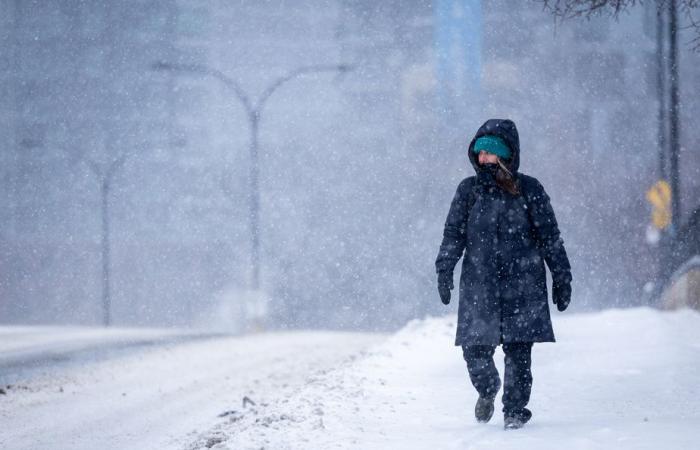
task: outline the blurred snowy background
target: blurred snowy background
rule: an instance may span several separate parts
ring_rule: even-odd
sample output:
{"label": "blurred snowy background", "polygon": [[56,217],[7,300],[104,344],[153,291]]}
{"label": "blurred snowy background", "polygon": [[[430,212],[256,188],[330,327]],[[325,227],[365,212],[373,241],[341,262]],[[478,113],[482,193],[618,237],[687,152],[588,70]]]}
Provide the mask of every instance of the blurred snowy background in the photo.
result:
{"label": "blurred snowy background", "polygon": [[[109,322],[123,326],[209,325],[234,331],[247,327],[394,330],[413,318],[444,312],[435,288],[434,263],[449,203],[459,180],[473,173],[464,151],[475,130],[489,117],[512,118],[521,132],[522,172],[538,177],[551,196],[573,267],[573,310],[648,304],[652,300],[643,287],[659,273],[658,248],[646,243],[650,212],[644,193],[659,177],[659,98],[657,94],[656,4],[649,1],[623,12],[616,21],[606,16],[558,23],[540,2],[312,0],[303,1],[163,0],[148,1],[0,0],[0,323],[101,324],[105,320],[104,301],[109,300]],[[688,43],[695,36],[688,30],[679,33],[681,220],[688,220],[700,197],[700,103],[700,57]],[[243,107],[242,95],[254,100],[286,75],[307,66],[337,67],[292,78],[271,93],[258,116],[260,290],[254,288],[251,222],[251,118]],[[109,292],[105,291],[103,271],[109,272]]]}

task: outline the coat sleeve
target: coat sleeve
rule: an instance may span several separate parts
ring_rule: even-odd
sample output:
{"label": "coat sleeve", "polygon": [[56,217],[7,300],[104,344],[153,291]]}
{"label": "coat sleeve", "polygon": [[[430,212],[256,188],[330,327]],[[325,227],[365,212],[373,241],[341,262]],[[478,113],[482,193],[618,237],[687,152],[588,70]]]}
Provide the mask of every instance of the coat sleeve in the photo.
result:
{"label": "coat sleeve", "polygon": [[444,226],[443,237],[435,264],[437,273],[447,273],[452,274],[455,266],[462,255],[466,244],[466,233],[468,209],[468,202],[467,198],[469,194],[471,184],[469,178],[461,182],[452,201],[448,215]]}
{"label": "coat sleeve", "polygon": [[571,269],[567,254],[565,250],[553,209],[548,195],[538,181],[534,180],[534,185],[529,195],[528,207],[537,245],[548,266],[555,284],[568,284],[572,281]]}

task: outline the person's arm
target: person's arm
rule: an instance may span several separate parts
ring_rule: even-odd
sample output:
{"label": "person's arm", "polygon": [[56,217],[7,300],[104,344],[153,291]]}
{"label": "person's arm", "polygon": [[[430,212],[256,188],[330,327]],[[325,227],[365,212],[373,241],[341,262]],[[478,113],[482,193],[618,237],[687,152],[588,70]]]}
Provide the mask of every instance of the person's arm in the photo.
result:
{"label": "person's arm", "polygon": [[538,247],[541,251],[552,276],[553,285],[552,294],[553,301],[561,312],[566,308],[570,302],[572,274],[569,261],[549,197],[540,183],[536,182],[529,195],[528,205]]}
{"label": "person's arm", "polygon": [[[459,186],[452,201],[448,215],[444,226],[443,237],[435,264],[438,277],[438,285],[443,302],[447,304],[449,301],[449,292],[453,287],[453,274],[454,268],[461,256],[466,245],[466,232],[468,209],[467,200],[471,186],[469,179],[464,179]],[[447,302],[444,297],[445,289],[447,289]]]}

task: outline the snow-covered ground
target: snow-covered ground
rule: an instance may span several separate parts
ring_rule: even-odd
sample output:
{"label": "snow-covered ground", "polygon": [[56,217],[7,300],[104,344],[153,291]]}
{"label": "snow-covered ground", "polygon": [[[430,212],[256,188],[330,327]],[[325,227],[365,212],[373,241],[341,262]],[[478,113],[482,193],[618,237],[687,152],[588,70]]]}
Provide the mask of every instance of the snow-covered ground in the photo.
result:
{"label": "snow-covered ground", "polygon": [[241,409],[243,397],[247,397],[259,406],[276,398],[282,398],[305,383],[310,374],[331,369],[379,340],[382,336],[364,333],[314,332],[269,333],[238,337],[220,336],[178,331],[65,328],[0,327],[0,449],[171,449],[184,448],[216,423],[220,414]]}
{"label": "snow-covered ground", "polygon": [[[643,308],[584,314],[555,314],[556,344],[536,344],[533,353],[532,421],[519,431],[503,431],[501,414],[496,414],[489,424],[477,424],[472,415],[476,395],[468,380],[460,349],[453,346],[454,316],[414,321],[388,339],[374,334],[315,332],[274,333],[235,338],[222,336],[172,342],[166,339],[159,344],[126,352],[104,359],[87,358],[54,370],[49,365],[0,394],[0,449],[50,448],[323,449],[341,448],[364,449],[571,449],[624,448],[673,449],[700,448],[700,313],[686,310],[671,313]],[[502,374],[502,352],[497,351],[497,363]],[[0,328],[0,336],[6,344],[8,333]],[[241,401],[246,396],[256,404]]]}
{"label": "snow-covered ground", "polygon": [[[247,449],[325,449],[338,448],[371,449],[695,449],[700,447],[700,314],[688,310],[670,313],[642,308],[586,314],[557,314],[555,318],[556,344],[538,344],[533,349],[534,386],[530,406],[534,414],[532,421],[521,430],[503,431],[501,415],[496,413],[489,424],[478,424],[472,415],[477,396],[469,382],[460,349],[452,346],[455,317],[436,318],[413,322],[358,360],[345,362],[341,367],[313,378],[301,388],[264,406],[230,417],[199,438],[190,448],[200,449],[217,442],[212,448]],[[497,351],[499,372],[503,373],[502,353]]]}

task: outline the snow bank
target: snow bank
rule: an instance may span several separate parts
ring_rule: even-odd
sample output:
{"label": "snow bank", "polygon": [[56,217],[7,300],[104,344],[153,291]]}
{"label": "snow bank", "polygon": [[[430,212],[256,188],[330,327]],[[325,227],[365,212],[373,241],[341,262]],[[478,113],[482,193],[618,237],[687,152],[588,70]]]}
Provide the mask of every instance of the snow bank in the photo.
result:
{"label": "snow bank", "polygon": [[[530,406],[534,416],[524,429],[506,432],[502,428],[502,415],[497,413],[489,424],[478,424],[472,415],[477,395],[470,385],[460,349],[453,346],[455,316],[414,321],[360,358],[349,359],[335,369],[319,373],[304,386],[274,401],[235,412],[191,444],[190,448],[246,448],[306,449],[314,448],[403,449],[499,449],[698,448],[700,415],[700,314],[692,311],[662,312],[645,308],[575,315],[557,314],[554,320],[557,344],[536,344],[533,351],[534,386]],[[499,372],[503,373],[502,354],[499,348],[496,355]]]}

